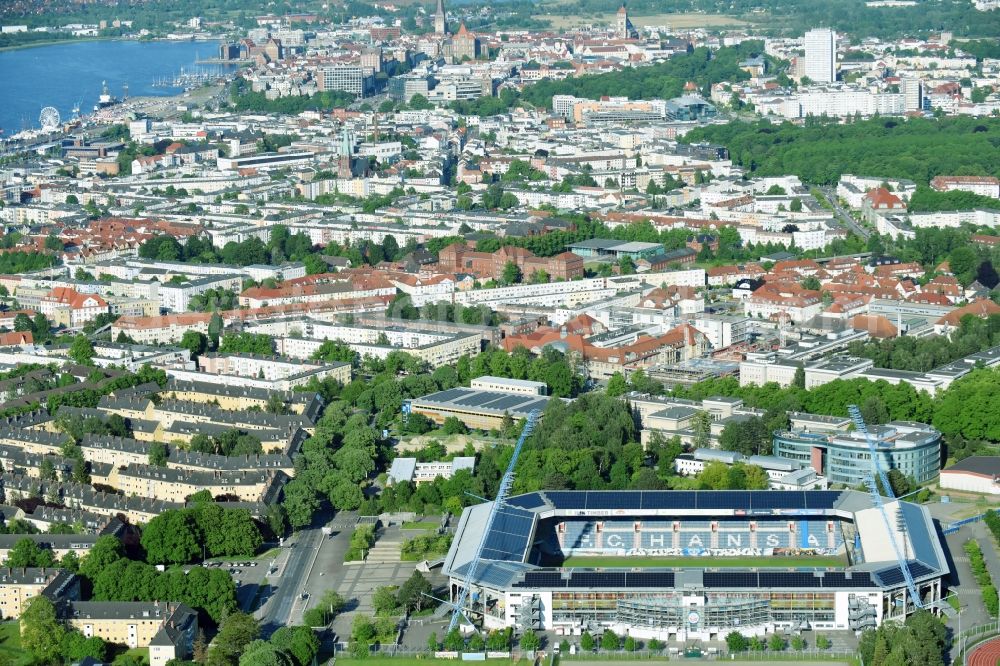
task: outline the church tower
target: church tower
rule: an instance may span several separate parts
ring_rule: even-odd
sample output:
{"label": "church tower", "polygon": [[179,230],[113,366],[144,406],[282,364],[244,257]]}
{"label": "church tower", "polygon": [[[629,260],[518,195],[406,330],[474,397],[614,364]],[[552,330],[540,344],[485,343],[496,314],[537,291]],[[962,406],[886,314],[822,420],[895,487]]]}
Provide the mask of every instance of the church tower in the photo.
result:
{"label": "church tower", "polygon": [[437,5],[434,17],[434,30],[436,34],[443,35],[447,35],[447,28],[446,17],[443,0],[437,0]]}
{"label": "church tower", "polygon": [[615,36],[619,39],[638,39],[638,32],[629,19],[625,3],[623,2],[616,15],[616,27]]}

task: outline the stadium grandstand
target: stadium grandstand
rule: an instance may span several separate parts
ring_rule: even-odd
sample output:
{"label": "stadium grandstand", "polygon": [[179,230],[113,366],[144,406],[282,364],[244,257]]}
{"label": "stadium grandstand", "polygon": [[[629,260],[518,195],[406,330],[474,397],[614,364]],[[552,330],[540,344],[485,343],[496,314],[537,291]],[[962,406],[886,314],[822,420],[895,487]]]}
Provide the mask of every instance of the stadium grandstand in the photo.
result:
{"label": "stadium grandstand", "polygon": [[621,634],[672,641],[721,640],[733,629],[750,636],[776,631],[825,630],[861,630],[877,626],[887,619],[901,619],[919,607],[911,597],[895,549],[900,546],[923,607],[936,610],[942,598],[942,578],[948,575],[948,565],[930,514],[919,505],[892,499],[884,504],[895,531],[896,545],[870,495],[855,491],[541,491],[512,497],[502,505],[485,534],[492,501],[468,508],[463,513],[444,566],[454,601],[480,551],[471,582],[471,606],[464,615],[488,628],[543,629],[569,636],[611,628]]}

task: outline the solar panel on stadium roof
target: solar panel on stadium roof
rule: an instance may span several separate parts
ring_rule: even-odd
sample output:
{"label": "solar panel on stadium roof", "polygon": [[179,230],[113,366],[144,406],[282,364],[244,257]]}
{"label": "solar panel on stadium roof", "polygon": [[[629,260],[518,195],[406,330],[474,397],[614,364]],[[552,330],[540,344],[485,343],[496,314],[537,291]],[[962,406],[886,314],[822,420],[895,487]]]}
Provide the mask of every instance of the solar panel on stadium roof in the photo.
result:
{"label": "solar panel on stadium roof", "polygon": [[516,583],[513,587],[561,588],[566,586],[567,582],[559,572],[545,571],[547,572],[527,572],[524,577],[524,581]]}
{"label": "solar panel on stadium roof", "polygon": [[933,573],[935,570],[928,566],[920,562],[912,561],[910,564],[910,572],[913,577],[921,577]]}
{"label": "solar panel on stadium roof", "polygon": [[641,491],[624,491],[622,492],[615,492],[617,499],[617,508],[626,509],[639,509],[642,504],[642,495]]}
{"label": "solar panel on stadium roof", "polygon": [[777,587],[811,587],[816,586],[820,583],[812,573],[802,572],[759,572],[759,583],[762,588]]}
{"label": "solar panel on stadium roof", "polygon": [[571,577],[569,583],[569,587],[604,588],[625,588],[625,572],[574,572]]}
{"label": "solar panel on stadium roof", "polygon": [[621,494],[610,491],[591,491],[587,493],[587,509],[612,509],[619,508],[618,500]]}
{"label": "solar panel on stadium roof", "polygon": [[499,587],[505,586],[509,583],[512,574],[510,570],[499,566],[494,563],[486,562],[482,568],[476,573],[477,577],[482,583]]}
{"label": "solar panel on stadium roof", "polygon": [[483,559],[501,560],[521,562],[526,551],[535,514],[515,507],[507,506],[499,509],[484,542],[482,554]]}
{"label": "solar panel on stadium roof", "polygon": [[696,506],[696,492],[692,491],[644,491],[642,494],[642,509],[694,509]]}
{"label": "solar panel on stadium roof", "polygon": [[696,508],[701,509],[721,509],[733,507],[731,495],[728,491],[701,491],[696,494]]}
{"label": "solar panel on stadium roof", "polygon": [[866,572],[853,572],[851,579],[843,572],[828,572],[820,579],[816,579],[821,583],[824,588],[853,587],[872,587],[873,583],[870,574]]}
{"label": "solar panel on stadium roof", "polygon": [[841,494],[841,491],[810,491],[805,493],[805,504],[807,508],[819,509],[820,508],[832,508],[834,504]]}
{"label": "solar panel on stadium roof", "polygon": [[545,491],[546,497],[559,509],[582,509],[586,508],[586,492],[560,491]]}
{"label": "solar panel on stadium roof", "polygon": [[759,587],[758,576],[757,572],[704,572],[703,577],[704,587],[715,588],[735,587],[752,588]]}
{"label": "solar panel on stadium roof", "polygon": [[674,586],[675,576],[673,572],[661,572],[651,571],[649,572],[627,572],[625,586],[633,588],[671,588]]}
{"label": "solar panel on stadium roof", "polygon": [[760,509],[765,509],[805,508],[805,502],[804,493],[799,491],[750,491],[750,508],[755,510]]}
{"label": "solar panel on stadium roof", "polygon": [[898,566],[878,571],[874,573],[883,585],[896,585],[903,582],[905,579],[899,567]]}
{"label": "solar panel on stadium roof", "polygon": [[509,504],[527,509],[536,508],[544,505],[544,501],[539,493],[536,492],[510,498],[507,501]]}
{"label": "solar panel on stadium roof", "polygon": [[934,548],[933,539],[927,528],[922,508],[917,505],[904,502],[900,502],[898,506],[906,523],[906,529],[914,549],[914,557],[930,566],[938,566],[938,558]]}

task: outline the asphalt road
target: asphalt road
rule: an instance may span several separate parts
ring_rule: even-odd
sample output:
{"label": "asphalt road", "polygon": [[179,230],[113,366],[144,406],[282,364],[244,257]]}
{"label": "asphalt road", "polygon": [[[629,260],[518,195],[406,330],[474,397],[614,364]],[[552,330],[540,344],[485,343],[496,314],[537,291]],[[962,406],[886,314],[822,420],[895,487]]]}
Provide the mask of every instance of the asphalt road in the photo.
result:
{"label": "asphalt road", "polygon": [[315,527],[300,531],[291,543],[286,546],[290,552],[280,577],[274,577],[272,583],[274,591],[258,618],[264,635],[269,635],[274,631],[288,623],[296,605],[302,605],[301,595],[305,589],[307,580],[316,559],[317,554],[324,537],[319,528]]}
{"label": "asphalt road", "polygon": [[854,233],[862,238],[867,239],[870,235],[870,231],[858,224],[844,208],[840,204],[835,189],[830,187],[821,187],[820,190],[825,196],[830,205],[833,207],[834,213],[838,220],[846,227]]}

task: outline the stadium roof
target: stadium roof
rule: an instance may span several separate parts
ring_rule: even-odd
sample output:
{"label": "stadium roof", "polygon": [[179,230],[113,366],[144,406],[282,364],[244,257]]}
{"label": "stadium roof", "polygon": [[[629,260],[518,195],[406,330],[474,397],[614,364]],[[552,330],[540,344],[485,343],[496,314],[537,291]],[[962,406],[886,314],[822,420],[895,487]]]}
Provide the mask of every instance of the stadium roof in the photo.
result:
{"label": "stadium roof", "polygon": [[[691,586],[707,588],[855,588],[896,587],[904,580],[880,515],[867,494],[854,491],[565,491],[538,491],[512,497],[496,516],[489,534],[484,535],[492,501],[468,508],[462,514],[443,570],[446,575],[464,578],[482,542],[484,555],[475,577],[478,582],[499,588],[662,588]],[[538,520],[562,517],[586,518],[656,516],[705,516],[705,511],[717,511],[719,516],[778,519],[808,516],[853,518],[861,541],[862,562],[844,570],[828,568],[751,569],[725,566],[724,561],[711,560],[712,566],[703,566],[693,559],[691,568],[541,568],[529,563]],[[897,525],[897,535],[914,579],[940,575],[949,570],[929,512],[923,507],[898,500],[887,505],[891,521]]]}

